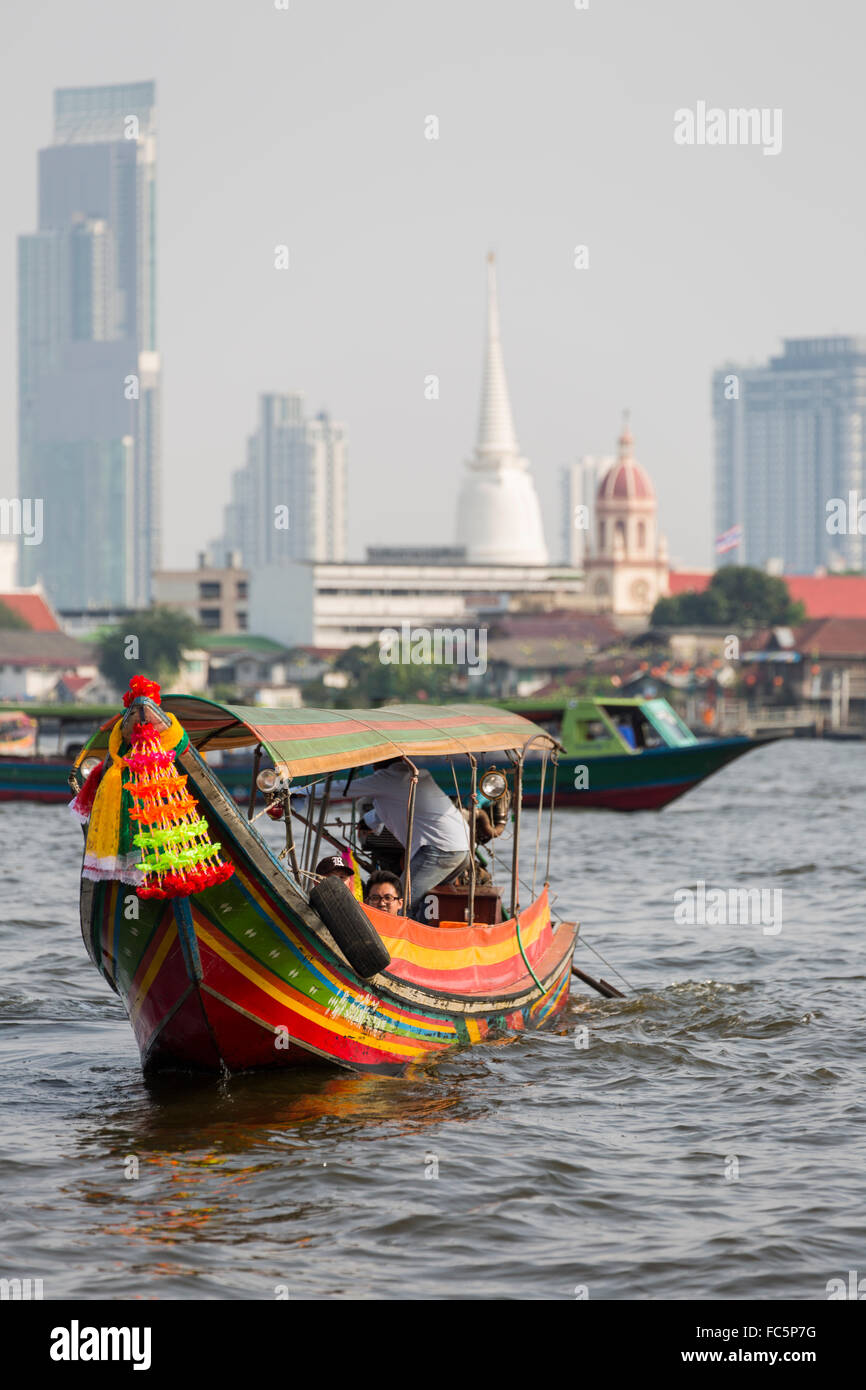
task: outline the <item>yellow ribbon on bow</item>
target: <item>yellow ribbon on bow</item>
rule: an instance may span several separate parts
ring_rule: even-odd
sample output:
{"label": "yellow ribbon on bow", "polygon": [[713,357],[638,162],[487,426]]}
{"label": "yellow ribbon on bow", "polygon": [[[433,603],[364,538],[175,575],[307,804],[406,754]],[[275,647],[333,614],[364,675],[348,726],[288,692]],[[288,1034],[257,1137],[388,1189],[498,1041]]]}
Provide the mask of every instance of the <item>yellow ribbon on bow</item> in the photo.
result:
{"label": "yellow ribbon on bow", "polygon": [[[110,762],[98,786],[88,827],[83,868],[83,876],[94,880],[117,879],[134,884],[143,882],[143,873],[136,867],[141,856],[139,850],[132,846],[128,854],[120,854],[122,798],[125,766],[120,754],[122,739],[122,718],[118,718],[110,734],[107,756]],[[170,726],[160,732],[160,743],[165,752],[175,748],[184,736],[184,731],[176,717],[165,712],[170,720]]]}

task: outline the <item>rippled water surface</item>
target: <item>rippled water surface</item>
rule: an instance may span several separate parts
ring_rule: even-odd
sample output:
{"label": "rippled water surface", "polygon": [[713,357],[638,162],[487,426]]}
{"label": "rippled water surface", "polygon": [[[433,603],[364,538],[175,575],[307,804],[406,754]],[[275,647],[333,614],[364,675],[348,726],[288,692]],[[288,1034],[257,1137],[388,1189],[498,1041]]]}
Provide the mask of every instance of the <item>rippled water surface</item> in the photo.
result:
{"label": "rippled water surface", "polygon": [[[178,1298],[368,1297],[379,1298],[825,1298],[828,1279],[866,1268],[863,1212],[866,745],[795,741],[752,753],[660,814],[558,813],[552,876],[560,915],[580,917],[583,935],[610,964],[579,948],[581,967],[616,981],[615,966],[633,989],[626,999],[605,1001],[578,988],[554,1029],[460,1051],[412,1079],[359,1078],[334,1070],[145,1082],[124,1010],[85,956],[76,918],[81,832],[63,808],[0,805],[3,878],[0,938],[0,1163],[2,1276],[43,1277],[45,1297]],[[782,929],[676,924],[673,894],[701,880],[711,887],[781,889]]]}

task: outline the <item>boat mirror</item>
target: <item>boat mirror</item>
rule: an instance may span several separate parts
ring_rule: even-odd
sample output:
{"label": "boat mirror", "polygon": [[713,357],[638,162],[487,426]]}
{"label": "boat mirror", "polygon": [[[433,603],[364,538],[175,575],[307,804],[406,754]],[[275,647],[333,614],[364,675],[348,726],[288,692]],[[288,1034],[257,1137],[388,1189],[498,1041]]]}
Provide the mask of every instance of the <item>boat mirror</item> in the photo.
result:
{"label": "boat mirror", "polygon": [[497,800],[507,789],[507,779],[504,773],[497,771],[489,771],[482,777],[479,784],[482,794],[489,800]]}
{"label": "boat mirror", "polygon": [[89,756],[82,761],[80,768],[81,774],[85,780],[95,768],[99,766],[102,760],[99,757]]}
{"label": "boat mirror", "polygon": [[273,768],[261,769],[256,778],[256,783],[259,790],[265,794],[269,794],[275,791],[280,783],[280,778]]}

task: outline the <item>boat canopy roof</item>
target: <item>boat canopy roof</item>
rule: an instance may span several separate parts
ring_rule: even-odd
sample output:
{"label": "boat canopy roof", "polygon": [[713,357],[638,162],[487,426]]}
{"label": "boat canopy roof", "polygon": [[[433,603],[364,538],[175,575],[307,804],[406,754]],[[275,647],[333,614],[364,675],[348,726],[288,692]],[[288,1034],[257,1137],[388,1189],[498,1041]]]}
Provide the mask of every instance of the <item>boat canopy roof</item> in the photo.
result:
{"label": "boat canopy roof", "polygon": [[[261,743],[279,771],[293,778],[307,778],[350,769],[394,756],[443,756],[523,748],[529,742],[555,747],[557,741],[539,726],[513,712],[481,704],[437,705],[406,704],[382,707],[374,710],[354,709],[273,708],[224,705],[197,695],[164,695],[160,705],[176,717],[197,749],[237,750]],[[79,759],[106,750],[109,731],[121,716],[117,713],[89,742]]]}
{"label": "boat canopy roof", "polygon": [[30,718],[38,720],[58,720],[62,722],[85,723],[106,720],[113,712],[113,707],[108,705],[77,705],[53,703],[20,705],[3,702],[0,706],[0,716],[11,713],[18,714],[25,714]]}

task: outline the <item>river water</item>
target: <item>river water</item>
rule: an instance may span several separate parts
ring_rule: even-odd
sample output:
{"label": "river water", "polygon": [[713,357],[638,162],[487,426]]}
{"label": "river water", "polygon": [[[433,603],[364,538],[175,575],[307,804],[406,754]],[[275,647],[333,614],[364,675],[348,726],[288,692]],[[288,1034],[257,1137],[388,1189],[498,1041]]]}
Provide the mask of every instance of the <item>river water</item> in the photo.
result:
{"label": "river water", "polygon": [[[632,987],[625,1000],[603,1000],[576,983],[568,1009],[552,1029],[458,1052],[413,1079],[361,1078],[335,1071],[144,1081],[123,1008],[85,956],[76,919],[81,830],[63,808],[0,805],[0,851],[4,868],[0,925],[0,1276],[43,1279],[44,1298],[272,1298],[826,1299],[828,1280],[866,1273],[864,1217],[864,836],[866,745],[795,741],[753,752],[661,813],[558,812],[551,877],[560,915],[581,919],[583,936],[610,964],[579,948],[576,960],[586,970]],[[701,882],[711,889],[763,888],[765,920],[728,925],[684,920]]]}

